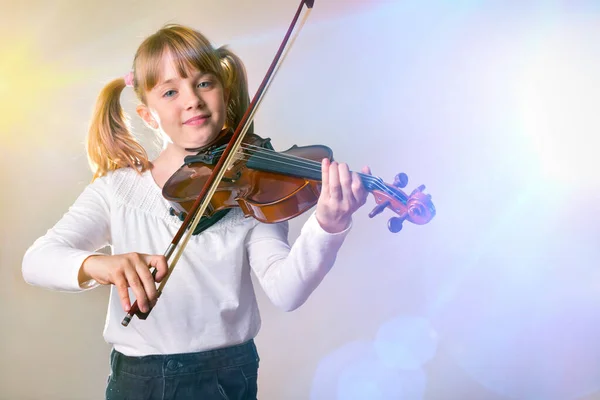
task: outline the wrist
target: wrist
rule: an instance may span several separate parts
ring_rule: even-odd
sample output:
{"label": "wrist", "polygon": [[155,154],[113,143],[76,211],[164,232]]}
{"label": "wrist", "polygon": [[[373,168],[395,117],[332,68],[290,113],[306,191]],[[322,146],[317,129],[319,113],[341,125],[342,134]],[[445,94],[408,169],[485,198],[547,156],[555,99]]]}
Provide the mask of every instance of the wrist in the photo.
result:
{"label": "wrist", "polygon": [[323,230],[328,233],[333,234],[339,233],[345,230],[350,226],[351,222],[351,218],[334,221],[326,221],[328,220],[322,221],[317,214],[316,219]]}
{"label": "wrist", "polygon": [[78,281],[80,286],[85,286],[86,283],[94,279],[91,272],[93,268],[92,266],[95,260],[99,255],[91,255],[83,261],[78,274]]}

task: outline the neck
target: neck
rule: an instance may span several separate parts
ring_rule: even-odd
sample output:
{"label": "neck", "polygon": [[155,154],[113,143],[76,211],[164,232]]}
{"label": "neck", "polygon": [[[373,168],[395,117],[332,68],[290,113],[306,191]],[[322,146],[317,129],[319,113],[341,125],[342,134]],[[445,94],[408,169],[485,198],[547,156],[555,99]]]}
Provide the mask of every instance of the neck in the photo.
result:
{"label": "neck", "polygon": [[193,154],[169,142],[153,162],[152,175],[157,185],[162,188],[167,180],[183,165],[185,156]]}

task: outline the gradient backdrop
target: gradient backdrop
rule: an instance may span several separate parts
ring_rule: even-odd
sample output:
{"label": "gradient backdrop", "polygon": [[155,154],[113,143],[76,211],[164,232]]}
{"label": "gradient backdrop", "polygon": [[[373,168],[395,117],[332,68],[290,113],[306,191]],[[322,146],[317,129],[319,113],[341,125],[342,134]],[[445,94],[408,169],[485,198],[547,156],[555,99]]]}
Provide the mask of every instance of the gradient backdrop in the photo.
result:
{"label": "gradient backdrop", "polygon": [[[375,204],[372,198],[356,215],[353,228],[332,272],[304,306],[291,314],[278,311],[259,290],[264,326],[257,339],[262,360],[259,381],[261,399],[568,400],[600,400],[600,178],[600,112],[600,2],[594,0],[480,1],[366,1],[318,0],[256,116],[257,133],[271,138],[278,151],[297,145],[322,144],[332,147],[336,158],[357,169],[366,164],[388,183],[399,171],[409,174],[408,192],[424,183],[439,212],[427,226],[406,225],[403,231],[393,235],[386,228],[390,210],[371,220],[366,215]],[[108,371],[109,347],[101,337],[109,288],[78,294],[52,292],[25,285],[19,268],[26,248],[60,218],[91,178],[83,149],[87,126],[97,94],[106,82],[129,71],[135,50],[143,38],[170,21],[187,24],[204,32],[216,45],[227,44],[246,61],[252,94],[256,90],[297,7],[297,0],[221,1],[156,0],[0,1],[0,181],[2,185],[0,241],[0,399],[102,399]],[[134,126],[151,153],[155,155],[152,134],[134,119]],[[291,221],[290,241],[295,239],[306,216]],[[135,98],[128,90],[123,99],[128,112],[134,112]]]}

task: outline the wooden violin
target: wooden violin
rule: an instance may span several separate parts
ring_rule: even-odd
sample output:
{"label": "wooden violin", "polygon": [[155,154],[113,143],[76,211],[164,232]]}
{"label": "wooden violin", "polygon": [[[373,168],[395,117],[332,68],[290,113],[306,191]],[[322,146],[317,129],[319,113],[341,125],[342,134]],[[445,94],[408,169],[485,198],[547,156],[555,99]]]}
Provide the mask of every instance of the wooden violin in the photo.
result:
{"label": "wooden violin", "polygon": [[[275,152],[269,144],[269,139],[264,139],[254,134],[248,134],[234,159],[226,170],[209,203],[204,215],[209,217],[222,210],[229,208],[240,207],[245,216],[254,218],[265,223],[274,223],[288,220],[302,214],[316,205],[321,191],[321,159],[326,158],[333,162],[333,154],[331,149],[322,145],[294,146],[283,152]],[[399,215],[388,220],[388,227],[391,232],[401,231],[404,220],[417,224],[425,224],[435,216],[435,209],[431,201],[431,196],[423,193],[425,186],[420,186],[408,196],[400,189],[406,186],[408,178],[403,172],[397,175],[393,184],[387,184],[380,178],[365,174],[358,173],[365,188],[373,194],[377,205],[368,216],[373,217],[388,208]],[[232,136],[228,133],[223,135],[196,155],[186,157],[184,165],[170,177],[163,187],[162,196],[171,202],[174,213],[183,220],[192,209],[193,205]]]}
{"label": "wooden violin", "polygon": [[[163,196],[170,201],[176,214],[184,221],[164,254],[168,263],[173,255],[166,275],[157,289],[159,298],[184,249],[203,216],[210,216],[220,210],[239,206],[246,215],[267,223],[284,221],[299,215],[308,210],[317,203],[321,187],[321,159],[326,158],[333,160],[333,153],[328,147],[320,145],[300,147],[294,146],[283,152],[275,152],[267,140],[252,133],[247,135],[255,113],[272,78],[298,19],[305,5],[310,12],[315,0],[301,0],[291,24],[259,88],[234,132],[223,131],[215,141],[199,151],[197,155],[186,157],[184,164],[166,183],[163,189]],[[388,207],[399,216],[389,219],[388,226],[391,232],[398,232],[405,220],[418,224],[425,224],[435,216],[435,209],[431,201],[431,196],[423,193],[424,185],[417,188],[408,196],[400,189],[407,185],[408,177],[402,173],[396,176],[393,184],[387,184],[379,178],[364,174],[359,174],[366,189],[374,195],[377,205],[368,216],[373,217]],[[136,300],[122,321],[122,326],[128,326],[134,315],[141,319],[146,319],[150,312],[141,313]],[[152,274],[156,275],[156,270],[152,268]]]}

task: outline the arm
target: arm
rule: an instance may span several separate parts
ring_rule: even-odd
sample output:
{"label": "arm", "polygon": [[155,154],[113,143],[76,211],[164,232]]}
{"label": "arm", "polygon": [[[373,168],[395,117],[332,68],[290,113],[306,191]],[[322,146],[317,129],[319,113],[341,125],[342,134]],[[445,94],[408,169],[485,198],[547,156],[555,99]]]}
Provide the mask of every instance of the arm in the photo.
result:
{"label": "arm", "polygon": [[96,180],[85,188],[83,192],[58,222],[43,236],[37,239],[25,253],[22,266],[22,271],[25,281],[30,284],[56,290],[67,291],[80,291],[97,286],[95,281],[80,282],[80,269],[83,263],[91,256],[101,254],[96,251],[110,243],[110,195],[107,176]]}
{"label": "arm", "polygon": [[[303,304],[333,266],[338,252],[351,227],[351,215],[365,203],[367,194],[357,174],[349,171],[346,164],[331,163],[326,158],[322,164],[322,187],[315,213],[308,219],[291,250],[287,241],[288,223],[272,224],[258,224],[249,235],[247,245],[250,264],[266,293],[274,304],[287,311],[293,310]],[[365,167],[363,171],[370,174],[369,169]]]}
{"label": "arm", "polygon": [[329,233],[323,230],[318,222],[315,214],[312,214],[303,227],[299,236],[291,248],[288,243],[288,223],[268,224],[258,224],[250,233],[247,242],[249,262],[263,289],[272,302],[278,307],[286,311],[291,311],[301,306],[318,286],[333,266],[338,252],[351,227],[339,233]]}

